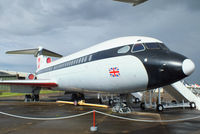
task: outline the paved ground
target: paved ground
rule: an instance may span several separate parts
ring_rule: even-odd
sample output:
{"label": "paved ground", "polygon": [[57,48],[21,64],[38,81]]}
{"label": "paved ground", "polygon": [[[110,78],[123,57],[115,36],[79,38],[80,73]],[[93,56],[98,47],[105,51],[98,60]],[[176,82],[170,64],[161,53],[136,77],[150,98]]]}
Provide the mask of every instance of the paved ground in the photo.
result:
{"label": "paved ground", "polygon": [[[68,119],[49,121],[44,121],[30,120],[20,119],[3,115],[0,115],[0,134],[80,134],[90,134],[90,128],[92,125],[92,113],[84,116]],[[158,133],[165,134],[173,133],[180,134],[189,134],[187,133],[196,134],[200,134],[200,118],[198,119],[186,121],[170,123],[148,123],[132,121],[123,120],[110,117],[99,114],[96,114],[96,123],[98,127],[98,134],[121,134],[119,133],[128,134],[154,134]],[[1,98],[0,101],[0,111],[23,116],[44,118],[59,117],[67,116],[82,113],[93,110],[94,108],[82,106],[75,106],[63,104],[58,104],[54,102],[50,99],[45,99],[41,102],[37,103],[25,103],[22,101],[15,101],[21,98],[11,98],[6,100]],[[168,110],[160,114],[153,111],[145,111],[141,112],[138,108],[136,111],[130,114],[120,115],[121,116],[137,119],[158,120],[164,120],[185,118],[189,117],[200,116],[200,112],[195,110],[185,109],[187,110],[180,109],[172,110]],[[111,109],[95,108],[96,110],[111,114],[117,114],[111,112]]]}

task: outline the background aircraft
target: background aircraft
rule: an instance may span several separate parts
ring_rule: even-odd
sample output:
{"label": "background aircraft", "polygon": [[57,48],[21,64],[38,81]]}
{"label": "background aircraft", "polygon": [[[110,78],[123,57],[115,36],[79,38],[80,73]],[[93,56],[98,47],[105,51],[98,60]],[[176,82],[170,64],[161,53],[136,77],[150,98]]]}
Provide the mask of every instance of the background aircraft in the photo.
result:
{"label": "background aircraft", "polygon": [[187,85],[186,86],[186,87],[191,88],[200,89],[200,85],[196,84],[189,84]]}
{"label": "background aircraft", "polygon": [[144,2],[149,1],[147,0],[113,0],[116,1],[124,2],[128,3],[132,3],[134,7],[135,6],[138,5]]}

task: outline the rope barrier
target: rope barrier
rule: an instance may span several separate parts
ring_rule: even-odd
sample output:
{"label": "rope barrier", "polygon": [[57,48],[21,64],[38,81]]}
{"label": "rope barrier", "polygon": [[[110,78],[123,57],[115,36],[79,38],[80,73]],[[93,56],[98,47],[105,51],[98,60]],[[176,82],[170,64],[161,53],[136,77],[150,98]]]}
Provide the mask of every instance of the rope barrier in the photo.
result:
{"label": "rope barrier", "polygon": [[120,119],[132,121],[140,122],[153,123],[153,122],[156,123],[156,122],[159,123],[164,123],[175,122],[186,121],[200,118],[200,116],[193,117],[189,118],[178,119],[174,120],[148,120],[136,119],[124,117],[120,116],[114,115],[109,114],[98,111],[96,111],[97,113],[107,116]]}
{"label": "rope barrier", "polygon": [[75,115],[67,116],[63,117],[49,118],[42,118],[30,117],[20,116],[16,115],[3,112],[0,112],[0,114],[12,117],[17,118],[23,119],[34,120],[41,120],[45,121],[52,120],[56,120],[67,119],[83,116],[91,113],[94,111],[90,111],[88,112],[87,112]]}
{"label": "rope barrier", "polygon": [[21,116],[7,113],[3,112],[0,112],[0,114],[16,118],[24,119],[33,120],[39,120],[43,121],[56,120],[67,119],[83,116],[94,112],[95,111],[97,113],[107,116],[114,118],[126,120],[131,121],[139,122],[154,123],[164,123],[175,122],[186,121],[190,120],[199,119],[200,117],[200,116],[193,117],[189,118],[178,119],[172,120],[150,120],[136,119],[125,117],[109,114],[99,111],[95,110],[91,110],[93,111],[89,111],[84,113],[68,116],[63,117],[49,118],[45,118],[29,117]]}

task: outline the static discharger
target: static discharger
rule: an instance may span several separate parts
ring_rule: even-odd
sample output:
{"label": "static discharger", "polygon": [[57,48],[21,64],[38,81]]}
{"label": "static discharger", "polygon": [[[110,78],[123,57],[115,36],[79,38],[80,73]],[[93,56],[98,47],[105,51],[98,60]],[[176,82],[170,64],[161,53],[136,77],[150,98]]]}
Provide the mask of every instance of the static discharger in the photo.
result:
{"label": "static discharger", "polygon": [[[110,106],[97,104],[85,103],[85,102],[81,100],[82,101],[78,101],[78,105],[84,106],[88,106],[97,107],[107,108]],[[75,105],[75,102],[67,101],[56,101],[57,103],[70,104]]]}

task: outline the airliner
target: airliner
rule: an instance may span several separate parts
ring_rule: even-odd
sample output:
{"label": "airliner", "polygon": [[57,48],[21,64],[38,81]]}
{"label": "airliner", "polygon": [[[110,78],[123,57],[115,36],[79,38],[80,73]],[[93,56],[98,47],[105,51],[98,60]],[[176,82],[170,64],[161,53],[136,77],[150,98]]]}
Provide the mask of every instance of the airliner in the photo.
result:
{"label": "airliner", "polygon": [[133,6],[136,6],[149,0],[113,0],[116,1],[122,2],[129,3],[133,4]]}
{"label": "airliner", "polygon": [[[110,93],[125,94],[153,89],[167,85],[183,79],[191,74],[195,68],[193,61],[182,55],[172,51],[162,42],[156,39],[150,37],[136,36],[129,36],[127,37],[122,37],[106,41],[68,56],[64,57],[62,55],[40,47],[36,49],[30,49],[11,51],[5,52],[8,54],[33,54],[37,59],[37,69],[35,74],[28,75],[26,80],[10,80],[0,81],[1,84],[11,85],[11,91],[20,92],[30,92],[38,99],[40,89],[62,90],[73,93],[75,99],[78,94],[91,93]],[[51,57],[59,57],[59,59],[52,61]]]}

